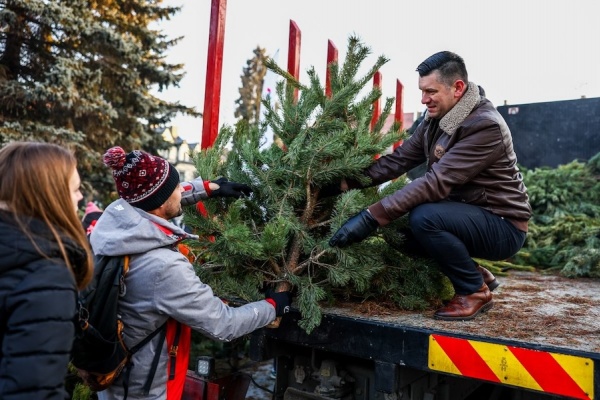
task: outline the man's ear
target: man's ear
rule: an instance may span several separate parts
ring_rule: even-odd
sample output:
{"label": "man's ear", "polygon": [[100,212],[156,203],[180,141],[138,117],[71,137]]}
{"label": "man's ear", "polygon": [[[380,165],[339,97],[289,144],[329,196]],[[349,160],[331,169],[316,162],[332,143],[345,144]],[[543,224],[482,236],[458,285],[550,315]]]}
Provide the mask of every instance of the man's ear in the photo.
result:
{"label": "man's ear", "polygon": [[462,97],[462,96],[465,92],[468,86],[465,82],[461,80],[457,80],[454,84],[455,90],[455,97],[458,98]]}

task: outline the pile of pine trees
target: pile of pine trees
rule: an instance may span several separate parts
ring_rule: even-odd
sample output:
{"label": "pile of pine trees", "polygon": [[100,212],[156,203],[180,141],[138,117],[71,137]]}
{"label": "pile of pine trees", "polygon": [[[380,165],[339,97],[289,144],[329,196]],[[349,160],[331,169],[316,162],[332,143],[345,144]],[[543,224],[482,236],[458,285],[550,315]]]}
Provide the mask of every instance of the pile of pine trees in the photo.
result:
{"label": "pile of pine trees", "polygon": [[[264,297],[258,290],[264,285],[290,284],[296,293],[295,303],[303,315],[301,326],[309,332],[321,322],[320,302],[371,300],[406,309],[423,309],[448,296],[448,284],[432,260],[413,257],[402,251],[403,236],[398,233],[408,222],[402,218],[361,243],[342,249],[329,247],[328,240],[348,218],[404,185],[406,180],[401,178],[381,189],[352,190],[337,196],[323,197],[320,190],[345,178],[363,179],[361,172],[402,137],[404,132],[396,124],[388,133],[381,130],[392,108],[393,99],[387,99],[381,115],[372,128],[373,104],[382,95],[379,89],[371,87],[372,77],[388,60],[381,55],[363,76],[358,73],[371,51],[355,37],[350,37],[344,64],[330,64],[332,95],[327,97],[321,81],[313,69],[308,70],[310,83],[303,85],[271,61],[266,65],[283,78],[276,89],[280,104],[274,107],[268,99],[262,103],[266,109],[264,124],[241,123],[222,129],[214,146],[195,157],[197,170],[202,178],[225,176],[231,180],[248,184],[254,189],[251,197],[237,200],[211,198],[205,202],[208,218],[186,211],[186,225],[204,238],[194,246],[200,261],[197,269],[200,276],[222,296],[234,296],[247,300]],[[277,136],[276,144],[264,146],[267,129]],[[299,90],[297,101],[293,90]]]}
{"label": "pile of pine trees", "polygon": [[590,159],[587,163],[576,161],[554,168],[539,168],[524,171],[524,181],[527,186],[533,211],[533,217],[530,222],[528,236],[524,247],[514,258],[513,263],[519,265],[529,265],[543,270],[556,271],[567,277],[600,277],[600,153]]}

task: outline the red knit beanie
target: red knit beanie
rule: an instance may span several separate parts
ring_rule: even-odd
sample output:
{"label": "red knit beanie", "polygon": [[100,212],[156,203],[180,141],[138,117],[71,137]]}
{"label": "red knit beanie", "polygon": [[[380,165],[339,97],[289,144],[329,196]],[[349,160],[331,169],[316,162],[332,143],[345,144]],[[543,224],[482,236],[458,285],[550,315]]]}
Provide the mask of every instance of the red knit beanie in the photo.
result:
{"label": "red knit beanie", "polygon": [[113,176],[120,197],[132,205],[146,211],[151,211],[161,206],[172,194],[179,183],[179,175],[175,168],[163,158],[138,150],[126,154],[122,148],[117,146],[110,149],[104,154],[103,159],[104,164],[113,169]]}

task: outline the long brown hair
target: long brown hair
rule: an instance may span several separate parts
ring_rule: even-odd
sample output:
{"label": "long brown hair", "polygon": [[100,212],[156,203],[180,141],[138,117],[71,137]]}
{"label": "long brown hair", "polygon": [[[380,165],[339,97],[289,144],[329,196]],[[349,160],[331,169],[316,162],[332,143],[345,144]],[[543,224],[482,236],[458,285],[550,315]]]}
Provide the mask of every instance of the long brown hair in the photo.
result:
{"label": "long brown hair", "polygon": [[[31,238],[34,245],[43,257],[49,257],[42,252],[33,239],[33,233],[26,230],[25,217],[33,217],[47,224],[58,246],[66,264],[73,274],[79,289],[85,288],[93,276],[93,260],[88,241],[79,218],[73,207],[69,185],[69,181],[76,168],[76,160],[72,152],[60,146],[48,143],[34,142],[13,142],[0,149],[0,200],[14,215],[22,230]],[[66,251],[64,242],[61,235],[70,239],[85,251],[85,262],[81,265],[73,265]]]}

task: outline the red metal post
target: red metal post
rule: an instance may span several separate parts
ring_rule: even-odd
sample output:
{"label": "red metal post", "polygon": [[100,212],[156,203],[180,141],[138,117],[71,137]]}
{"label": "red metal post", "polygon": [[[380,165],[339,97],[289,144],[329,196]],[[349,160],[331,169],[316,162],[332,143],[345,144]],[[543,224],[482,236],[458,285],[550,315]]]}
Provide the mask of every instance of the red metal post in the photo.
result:
{"label": "red metal post", "polygon": [[207,61],[207,70],[205,91],[202,138],[201,139],[201,148],[204,149],[211,147],[215,141],[218,133],[219,123],[220,100],[223,54],[226,10],[227,0],[212,0]]}
{"label": "red metal post", "polygon": [[[373,104],[373,112],[372,119],[370,125],[371,130],[373,130],[377,121],[381,114],[381,95]],[[380,71],[377,71],[374,76],[373,81],[373,87],[381,89],[382,79],[382,75]]]}
{"label": "red metal post", "polygon": [[[290,19],[289,34],[288,64],[287,70],[292,76],[299,80],[300,68],[300,58],[301,36],[301,32],[296,23]],[[298,89],[294,89],[294,98],[296,102],[298,99]]]}
{"label": "red metal post", "polygon": [[332,95],[331,86],[331,75],[329,67],[331,63],[337,63],[338,59],[338,49],[331,40],[328,40],[327,60],[326,81],[326,95],[329,99]]}
{"label": "red metal post", "polygon": [[[404,129],[404,124],[403,101],[403,86],[401,82],[397,79],[396,90],[396,100],[395,113],[394,120],[400,124],[402,129]],[[393,148],[395,149],[402,144],[402,139],[394,144]]]}

